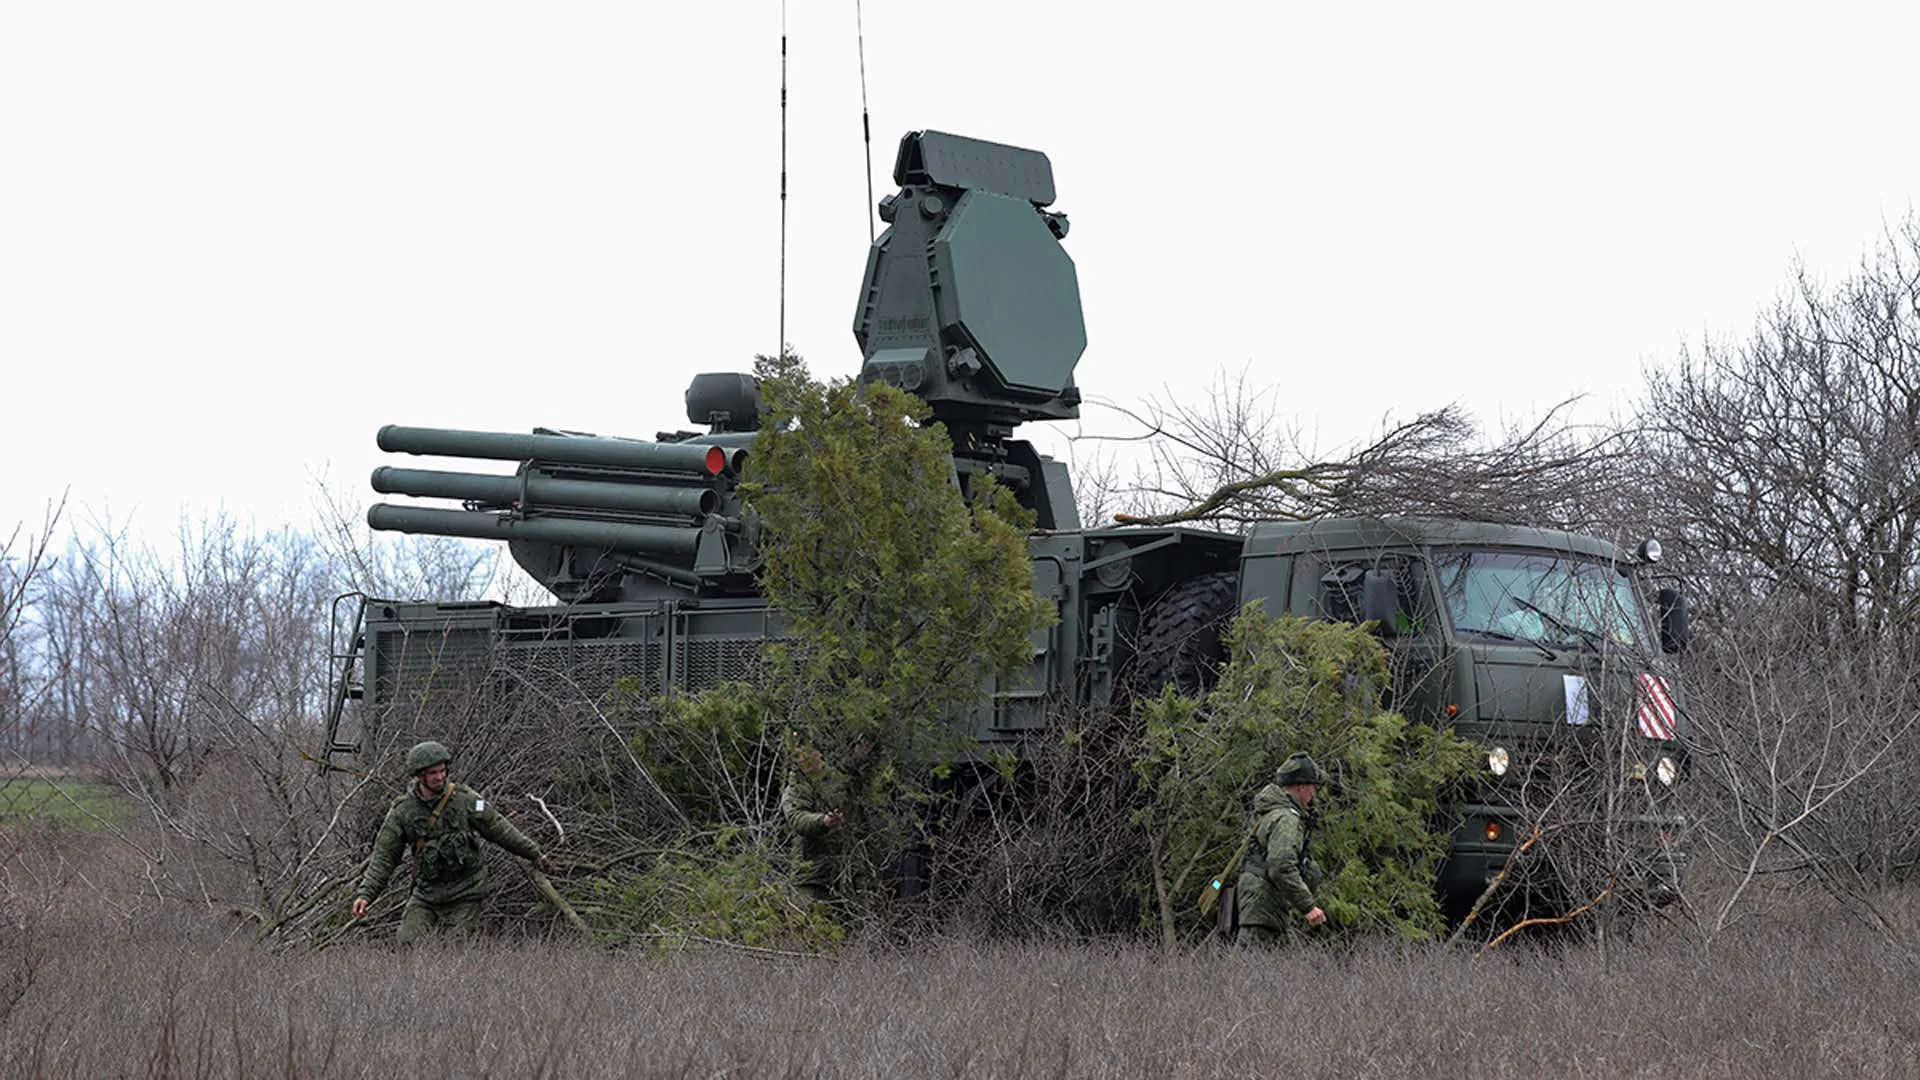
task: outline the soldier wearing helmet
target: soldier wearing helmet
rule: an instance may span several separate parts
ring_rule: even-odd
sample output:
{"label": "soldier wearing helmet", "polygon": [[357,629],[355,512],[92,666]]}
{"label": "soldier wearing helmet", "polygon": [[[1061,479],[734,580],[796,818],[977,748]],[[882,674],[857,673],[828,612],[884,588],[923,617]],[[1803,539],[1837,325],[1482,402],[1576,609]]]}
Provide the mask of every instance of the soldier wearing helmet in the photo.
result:
{"label": "soldier wearing helmet", "polygon": [[1276,944],[1305,925],[1321,925],[1326,916],[1313,897],[1312,888],[1320,873],[1308,854],[1311,825],[1306,808],[1327,776],[1310,756],[1303,752],[1291,755],[1276,772],[1274,780],[1259,791],[1254,800],[1255,826],[1236,886],[1239,914],[1236,944]]}
{"label": "soldier wearing helmet", "polygon": [[480,793],[448,779],[449,750],[438,742],[428,741],[415,745],[407,754],[406,767],[412,778],[407,791],[396,797],[386,813],[352,904],[353,918],[360,918],[389,881],[404,852],[411,851],[412,885],[398,937],[402,944],[410,944],[430,930],[477,931],[487,874],[477,840],[481,837],[549,870],[551,866],[536,844],[513,826]]}

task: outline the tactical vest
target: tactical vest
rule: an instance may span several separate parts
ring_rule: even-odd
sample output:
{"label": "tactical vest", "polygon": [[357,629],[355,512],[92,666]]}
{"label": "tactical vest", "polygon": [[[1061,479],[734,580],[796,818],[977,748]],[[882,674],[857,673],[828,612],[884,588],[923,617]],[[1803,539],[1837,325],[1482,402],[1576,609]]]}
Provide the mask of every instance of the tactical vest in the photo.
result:
{"label": "tactical vest", "polygon": [[423,833],[415,838],[417,882],[429,886],[451,884],[471,877],[480,871],[483,864],[477,841],[469,821],[469,802],[459,797],[457,790],[450,790],[444,805],[427,819]]}
{"label": "tactical vest", "polygon": [[1302,821],[1302,838],[1296,866],[1305,881],[1308,877],[1309,851],[1314,819],[1303,810],[1280,805],[1256,821],[1246,855],[1242,864],[1242,873],[1251,873],[1263,879],[1267,877],[1268,865],[1266,851],[1266,839],[1277,820],[1277,815],[1287,813],[1297,813]]}

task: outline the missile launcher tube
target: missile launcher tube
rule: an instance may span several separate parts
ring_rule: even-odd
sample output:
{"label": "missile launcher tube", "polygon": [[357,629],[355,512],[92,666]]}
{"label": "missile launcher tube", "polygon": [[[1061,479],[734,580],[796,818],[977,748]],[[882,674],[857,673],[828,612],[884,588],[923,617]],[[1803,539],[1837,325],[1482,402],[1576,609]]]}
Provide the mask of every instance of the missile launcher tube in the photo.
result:
{"label": "missile launcher tube", "polygon": [[523,540],[661,555],[694,556],[703,530],[698,527],[680,527],[562,518],[520,518],[479,512],[374,504],[367,512],[368,525],[377,530],[504,541]]}
{"label": "missile launcher tube", "polygon": [[702,517],[716,510],[720,497],[712,488],[670,487],[563,479],[534,474],[523,477],[381,467],[374,470],[370,481],[376,493],[458,499],[504,506],[522,502],[553,507],[583,507]]}
{"label": "missile launcher tube", "polygon": [[533,460],[557,463],[696,473],[712,475],[724,470],[738,476],[745,460],[746,450],[701,444],[662,443],[607,437],[503,433],[388,425],[379,430],[377,440],[380,450],[425,455],[520,461]]}

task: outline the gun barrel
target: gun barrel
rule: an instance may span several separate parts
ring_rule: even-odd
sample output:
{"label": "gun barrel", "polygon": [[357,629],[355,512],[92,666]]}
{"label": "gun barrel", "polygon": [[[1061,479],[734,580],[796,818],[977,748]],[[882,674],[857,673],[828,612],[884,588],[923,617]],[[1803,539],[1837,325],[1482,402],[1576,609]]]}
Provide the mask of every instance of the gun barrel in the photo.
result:
{"label": "gun barrel", "polygon": [[390,467],[375,468],[371,478],[372,487],[378,493],[467,500],[504,506],[525,502],[538,505],[594,508],[703,517],[715,510],[720,496],[710,487],[675,487],[563,479],[533,473],[522,476],[502,476]]}
{"label": "gun barrel", "polygon": [[519,518],[480,512],[374,504],[367,512],[368,526],[380,530],[492,540],[526,540],[566,545],[579,545],[642,553],[695,555],[702,530],[698,527],[680,527],[560,518]]}
{"label": "gun barrel", "polygon": [[745,449],[690,443],[664,443],[594,436],[505,433],[388,425],[381,428],[376,438],[379,448],[388,452],[519,461],[534,460],[558,463],[700,473],[715,476],[724,471],[738,475],[745,462]]}

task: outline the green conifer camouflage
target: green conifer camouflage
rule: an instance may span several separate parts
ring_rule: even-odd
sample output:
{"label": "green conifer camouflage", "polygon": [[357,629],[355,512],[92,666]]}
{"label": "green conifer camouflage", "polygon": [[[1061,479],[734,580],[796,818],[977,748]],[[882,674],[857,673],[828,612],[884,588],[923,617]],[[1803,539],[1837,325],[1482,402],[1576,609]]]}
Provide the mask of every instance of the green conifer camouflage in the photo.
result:
{"label": "green conifer camouflage", "polygon": [[1248,852],[1236,885],[1241,941],[1268,940],[1304,925],[1303,916],[1317,905],[1307,878],[1319,876],[1308,855],[1310,825],[1303,807],[1279,784],[1267,784],[1257,793],[1254,803],[1256,822]]}
{"label": "green conifer camouflage", "polygon": [[403,943],[436,924],[468,929],[477,927],[479,906],[485,894],[486,869],[477,840],[482,837],[520,857],[537,862],[541,856],[540,847],[506,820],[483,796],[466,786],[448,781],[450,792],[435,818],[440,799],[424,796],[417,780],[390,805],[375,840],[372,854],[355,895],[372,901],[384,890],[405,852],[414,852],[414,878],[401,933]]}

